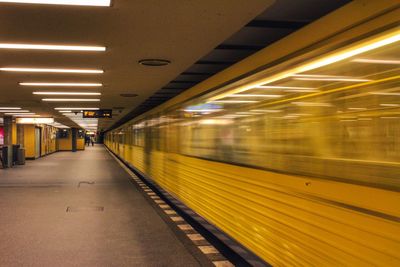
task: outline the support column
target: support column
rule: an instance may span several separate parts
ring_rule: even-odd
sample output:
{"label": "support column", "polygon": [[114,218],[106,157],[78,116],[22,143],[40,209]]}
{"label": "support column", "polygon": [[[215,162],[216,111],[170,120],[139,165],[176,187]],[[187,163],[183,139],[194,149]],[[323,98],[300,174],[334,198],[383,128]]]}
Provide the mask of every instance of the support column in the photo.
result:
{"label": "support column", "polygon": [[77,139],[78,129],[76,128],[71,128],[72,142],[72,152],[76,152],[77,150]]}
{"label": "support column", "polygon": [[13,159],[12,139],[12,132],[13,128],[12,121],[12,116],[4,116],[4,148],[5,146],[8,152],[7,154],[7,158],[3,158],[6,162],[6,167],[10,168],[12,167]]}
{"label": "support column", "polygon": [[24,125],[18,124],[17,125],[17,144],[21,145],[20,146],[20,148],[23,148],[24,146]]}

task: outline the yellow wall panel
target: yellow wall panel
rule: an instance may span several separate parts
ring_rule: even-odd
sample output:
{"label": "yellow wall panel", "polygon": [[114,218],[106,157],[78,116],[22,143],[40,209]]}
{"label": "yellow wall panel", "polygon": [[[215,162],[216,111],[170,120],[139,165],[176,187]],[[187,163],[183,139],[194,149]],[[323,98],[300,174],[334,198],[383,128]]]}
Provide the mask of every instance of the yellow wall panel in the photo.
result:
{"label": "yellow wall panel", "polygon": [[23,126],[24,130],[24,139],[25,157],[28,158],[35,158],[35,126],[33,125],[25,125]]}
{"label": "yellow wall panel", "polygon": [[13,145],[17,144],[17,125],[14,121],[14,123],[12,123],[12,143]]}
{"label": "yellow wall panel", "polygon": [[[85,150],[85,139],[83,138],[77,138],[77,150]],[[72,150],[72,145],[71,148]]]}

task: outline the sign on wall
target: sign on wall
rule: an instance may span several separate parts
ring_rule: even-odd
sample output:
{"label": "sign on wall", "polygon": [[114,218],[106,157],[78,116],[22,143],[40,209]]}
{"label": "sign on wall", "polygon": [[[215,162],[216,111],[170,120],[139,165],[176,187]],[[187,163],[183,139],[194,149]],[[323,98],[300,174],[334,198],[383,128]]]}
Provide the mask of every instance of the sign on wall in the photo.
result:
{"label": "sign on wall", "polygon": [[83,118],[112,118],[112,109],[101,109],[99,110],[83,110]]}

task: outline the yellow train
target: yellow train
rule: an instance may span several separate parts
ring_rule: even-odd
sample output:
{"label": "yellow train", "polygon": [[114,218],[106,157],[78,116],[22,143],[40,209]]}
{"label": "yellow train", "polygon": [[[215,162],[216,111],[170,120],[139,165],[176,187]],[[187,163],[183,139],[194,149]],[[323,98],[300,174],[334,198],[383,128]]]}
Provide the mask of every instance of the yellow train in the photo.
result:
{"label": "yellow train", "polygon": [[191,89],[182,95],[106,134],[105,143],[110,149],[213,224],[273,266],[400,266],[400,82],[400,48],[399,5],[394,1],[355,1],[350,4],[256,54]]}

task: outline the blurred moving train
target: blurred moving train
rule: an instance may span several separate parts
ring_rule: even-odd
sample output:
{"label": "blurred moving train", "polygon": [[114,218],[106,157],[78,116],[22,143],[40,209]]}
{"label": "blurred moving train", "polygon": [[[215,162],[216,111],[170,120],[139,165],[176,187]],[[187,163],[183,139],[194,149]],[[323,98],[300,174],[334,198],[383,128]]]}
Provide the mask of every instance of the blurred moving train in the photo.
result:
{"label": "blurred moving train", "polygon": [[[123,160],[140,171],[206,219],[269,263],[278,266],[400,266],[400,82],[400,45],[399,11],[398,6],[314,45],[309,49],[286,58],[279,63],[271,64],[211,91],[151,111],[106,134],[106,145]],[[255,54],[252,59],[260,59],[263,54]],[[276,47],[286,45],[283,39]]]}

